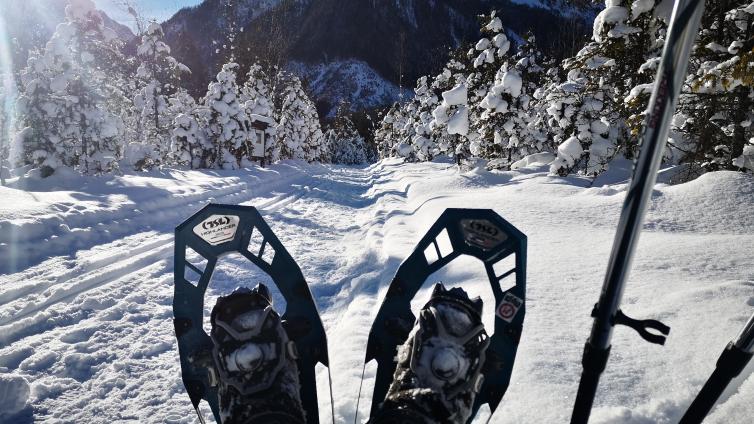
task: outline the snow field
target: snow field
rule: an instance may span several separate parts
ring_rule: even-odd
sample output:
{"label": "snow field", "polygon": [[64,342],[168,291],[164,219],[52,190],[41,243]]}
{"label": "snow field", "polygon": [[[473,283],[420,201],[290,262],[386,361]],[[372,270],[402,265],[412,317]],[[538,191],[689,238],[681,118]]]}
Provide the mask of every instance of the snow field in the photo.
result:
{"label": "snow field", "polygon": [[[352,421],[352,393],[358,393],[361,364],[369,327],[395,269],[445,207],[491,207],[529,236],[528,311],[521,345],[509,392],[491,422],[505,423],[536,422],[568,422],[581,367],[580,356],[591,325],[589,314],[598,297],[624,193],[625,185],[588,189],[578,180],[561,181],[529,170],[519,174],[438,172],[436,163],[421,176],[406,178],[406,174],[387,184],[393,196],[384,196],[366,217],[365,237],[372,245],[368,258],[385,264],[383,270],[367,266],[366,273],[355,272],[359,292],[346,297],[348,304],[324,311],[329,337],[339,342],[331,357],[345,358],[334,362],[334,370],[337,423]],[[633,317],[662,319],[674,329],[665,348],[645,343],[625,327],[616,330],[614,353],[602,382],[594,416],[594,422],[676,422],[714,366],[717,356],[749,316],[754,299],[752,262],[745,252],[752,247],[752,212],[737,201],[752,206],[752,178],[732,174],[706,177],[681,187],[658,187],[624,303],[624,310]],[[491,293],[482,268],[474,258],[457,260],[429,280],[413,304],[415,313],[428,298],[433,282],[459,283],[485,300],[485,325],[492,327]],[[736,413],[723,414],[724,407],[710,418],[711,422],[748,422],[741,405]],[[359,417],[368,416],[372,383],[367,379],[362,390]],[[379,290],[363,279],[379,278]],[[423,165],[401,165],[405,169],[421,169]],[[366,366],[366,378],[374,377],[374,370]],[[336,319],[328,319],[328,314],[343,310]],[[736,194],[721,197],[719,192],[730,190]],[[745,401],[743,393],[730,404]]]}
{"label": "snow field", "polygon": [[[104,233],[79,245],[71,235],[69,251],[49,249],[40,231],[30,265],[16,264],[13,272],[0,275],[0,394],[9,379],[28,381],[28,401],[11,422],[118,422],[197,423],[182,384],[172,321],[172,228],[215,196],[217,201],[256,205],[305,273],[328,333],[336,423],[353,422],[368,332],[389,283],[400,263],[446,207],[492,208],[529,236],[527,316],[509,391],[492,419],[492,423],[567,422],[581,371],[580,356],[591,325],[589,313],[598,296],[625,190],[625,183],[590,188],[587,180],[548,177],[546,168],[536,165],[514,172],[460,171],[448,162],[403,164],[391,159],[366,168],[308,165],[291,161],[264,170],[125,175],[108,179],[84,178],[62,191],[2,189],[19,202],[15,208],[0,208],[0,223],[20,229],[38,222],[68,222],[68,215],[80,214],[61,204],[80,198],[97,198],[84,205],[92,221],[81,218],[72,229],[118,220],[123,233]],[[612,356],[600,385],[593,421],[599,423],[676,422],[711,371],[720,352],[748,318],[754,301],[754,179],[742,174],[719,171],[680,186],[657,185],[622,308],[633,318],[658,318],[673,328],[665,348],[649,344],[624,327],[616,329]],[[461,258],[430,278],[412,306],[418,311],[436,280],[462,287],[485,300],[485,324],[491,329],[493,303],[483,269],[475,258]],[[204,314],[208,314],[215,299],[238,286],[267,282],[266,276],[238,255],[222,259],[208,291]],[[708,422],[745,424],[752,413],[749,400],[754,392],[749,371],[733,385]],[[359,405],[359,421],[367,420],[375,369],[367,365]],[[318,372],[321,422],[331,422],[326,371]],[[146,213],[140,199],[172,198],[172,193],[196,196]],[[224,185],[240,185],[236,193],[214,193]],[[286,306],[274,291],[276,308],[282,313]]]}

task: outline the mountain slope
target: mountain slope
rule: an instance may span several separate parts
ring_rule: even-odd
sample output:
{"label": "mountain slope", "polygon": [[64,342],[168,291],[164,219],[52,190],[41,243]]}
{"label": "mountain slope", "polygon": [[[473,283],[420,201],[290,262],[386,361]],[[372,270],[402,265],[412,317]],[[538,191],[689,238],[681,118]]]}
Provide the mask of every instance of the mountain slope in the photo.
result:
{"label": "mountain slope", "polygon": [[[479,37],[477,15],[497,9],[510,32],[521,35],[530,30],[537,36],[544,49],[561,56],[572,52],[588,32],[593,8],[588,2],[575,2],[561,10],[559,0],[540,1],[533,7],[506,0],[398,0],[377,2],[373,0],[242,0],[229,8],[217,1],[206,1],[198,6],[180,11],[165,24],[166,35],[178,59],[190,66],[194,72],[189,87],[197,95],[201,94],[221,63],[229,57],[228,34],[233,27],[237,28],[233,52],[243,71],[254,61],[285,67],[291,62],[300,64],[294,68],[302,77],[324,68],[336,70],[330,63],[356,61],[364,64],[383,80],[381,86],[390,87],[387,91],[399,92],[398,86],[411,87],[419,76],[436,72],[446,61],[450,50]],[[338,85],[338,75],[334,73],[319,81],[331,81],[328,85],[311,87],[322,109],[330,110],[337,101],[344,98],[352,103],[365,103],[352,96],[344,96]],[[383,99],[363,107],[381,106],[395,99]],[[355,79],[348,83],[360,87]]]}

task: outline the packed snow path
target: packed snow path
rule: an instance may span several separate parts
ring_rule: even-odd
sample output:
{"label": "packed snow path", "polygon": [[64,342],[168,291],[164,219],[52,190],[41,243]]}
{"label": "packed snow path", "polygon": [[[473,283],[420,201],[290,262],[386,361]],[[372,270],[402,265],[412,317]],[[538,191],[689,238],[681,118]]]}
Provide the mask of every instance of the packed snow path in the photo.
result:
{"label": "packed snow path", "polygon": [[[580,355],[591,324],[589,313],[598,296],[626,184],[589,187],[588,180],[549,178],[540,167],[512,173],[462,172],[448,163],[401,164],[389,160],[367,168],[329,167],[288,163],[249,172],[170,172],[124,176],[106,181],[73,177],[57,192],[28,182],[28,192],[3,188],[1,194],[9,203],[0,207],[0,382],[9,375],[23,376],[30,385],[29,405],[13,418],[0,418],[0,422],[122,422],[197,423],[182,385],[172,321],[172,228],[208,201],[255,205],[304,271],[320,310],[328,333],[337,423],[352,422],[368,332],[387,285],[401,261],[446,207],[492,208],[529,236],[528,310],[511,386],[492,423],[567,422],[581,371]],[[647,344],[625,327],[616,330],[612,355],[600,386],[593,421],[599,423],[676,422],[712,369],[719,353],[751,314],[754,295],[754,180],[738,173],[714,173],[682,186],[657,186],[622,308],[634,317],[661,319],[673,329],[665,347]],[[413,305],[418,310],[435,280],[459,285],[485,300],[485,321],[489,329],[492,317],[491,295],[480,262],[463,257],[431,277]],[[217,297],[240,285],[268,281],[252,264],[232,255],[221,262],[210,285],[206,314]],[[749,401],[754,390],[751,367],[732,386],[708,422],[745,424],[754,413]],[[368,366],[360,406],[360,422],[368,416],[374,368]],[[321,421],[331,422],[326,373],[319,372]],[[22,389],[5,392],[6,401],[24,394]],[[276,295],[276,308],[286,308]]]}

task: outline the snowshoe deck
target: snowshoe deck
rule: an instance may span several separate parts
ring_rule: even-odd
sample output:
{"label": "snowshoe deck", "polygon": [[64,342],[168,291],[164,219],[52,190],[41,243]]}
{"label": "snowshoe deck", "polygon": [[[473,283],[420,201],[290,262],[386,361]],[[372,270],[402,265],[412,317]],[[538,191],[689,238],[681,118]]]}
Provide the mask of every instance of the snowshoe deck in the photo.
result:
{"label": "snowshoe deck", "polygon": [[[198,405],[203,399],[209,404],[218,423],[220,419],[217,392],[217,375],[214,369],[211,353],[213,346],[210,336],[203,329],[204,296],[219,258],[226,254],[238,252],[270,276],[287,303],[286,313],[282,317],[289,338],[295,342],[298,353],[297,363],[300,375],[301,399],[309,423],[318,423],[319,419],[315,372],[317,362],[329,367],[326,335],[311,293],[300,268],[254,207],[210,204],[177,227],[175,233],[174,298],[173,302],[174,322],[178,344],[184,385],[195,409],[199,413]],[[187,260],[187,252],[189,248],[204,258],[201,265]]]}
{"label": "snowshoe deck", "polygon": [[[415,320],[410,303],[429,276],[463,254],[478,258],[483,262],[495,299],[496,314],[494,328],[483,369],[484,381],[476,398],[470,422],[482,404],[489,404],[491,412],[495,411],[508,387],[521,334],[525,311],[525,276],[527,241],[526,236],[492,210],[456,209],[447,209],[423,237],[411,255],[402,263],[389,287],[386,295],[370,331],[365,361],[377,360],[377,371],[371,407],[372,417],[387,394],[396,366],[397,347],[407,339]],[[515,267],[498,275],[495,270],[495,264],[515,254]],[[515,274],[515,285],[504,291],[501,282]],[[443,239],[452,246],[452,251],[442,250]]]}

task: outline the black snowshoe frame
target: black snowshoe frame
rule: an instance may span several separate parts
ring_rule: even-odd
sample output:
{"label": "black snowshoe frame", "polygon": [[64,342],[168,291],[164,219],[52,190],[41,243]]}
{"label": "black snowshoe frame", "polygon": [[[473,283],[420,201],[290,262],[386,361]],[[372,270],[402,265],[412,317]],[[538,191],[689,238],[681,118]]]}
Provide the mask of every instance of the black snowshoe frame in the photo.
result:
{"label": "black snowshoe frame", "polygon": [[[372,360],[377,360],[377,370],[370,415],[374,416],[379,406],[384,400],[395,371],[397,348],[406,341],[415,321],[410,303],[427,279],[431,275],[462,255],[473,256],[483,262],[495,300],[495,323],[482,373],[484,380],[477,396],[469,422],[473,419],[482,404],[489,404],[491,413],[495,411],[508,387],[522,329],[525,312],[525,294],[527,238],[524,234],[493,211],[484,209],[447,209],[423,237],[412,253],[400,266],[388,289],[384,300],[371,328],[366,353],[365,364]],[[511,255],[515,255],[515,267],[498,275],[493,266]],[[442,252],[439,239],[447,234],[453,252]],[[501,282],[515,273],[515,285],[505,291],[501,286]]]}
{"label": "black snowshoe frame", "polygon": [[[319,423],[315,367],[318,362],[329,367],[326,335],[314,300],[300,268],[264,220],[256,208],[248,206],[209,204],[175,229],[174,279],[175,283],[173,306],[175,331],[178,341],[183,383],[195,409],[203,422],[199,407],[201,400],[205,400],[209,405],[217,422],[221,422],[218,399],[217,376],[211,356],[213,345],[211,337],[203,330],[204,297],[219,258],[230,253],[239,253],[270,276],[286,301],[286,311],[282,318],[289,338],[295,342],[298,353],[297,362],[301,387],[301,400],[309,423]],[[187,252],[189,248],[204,258],[207,264],[204,268],[187,260]],[[249,246],[254,236],[254,246]]]}

